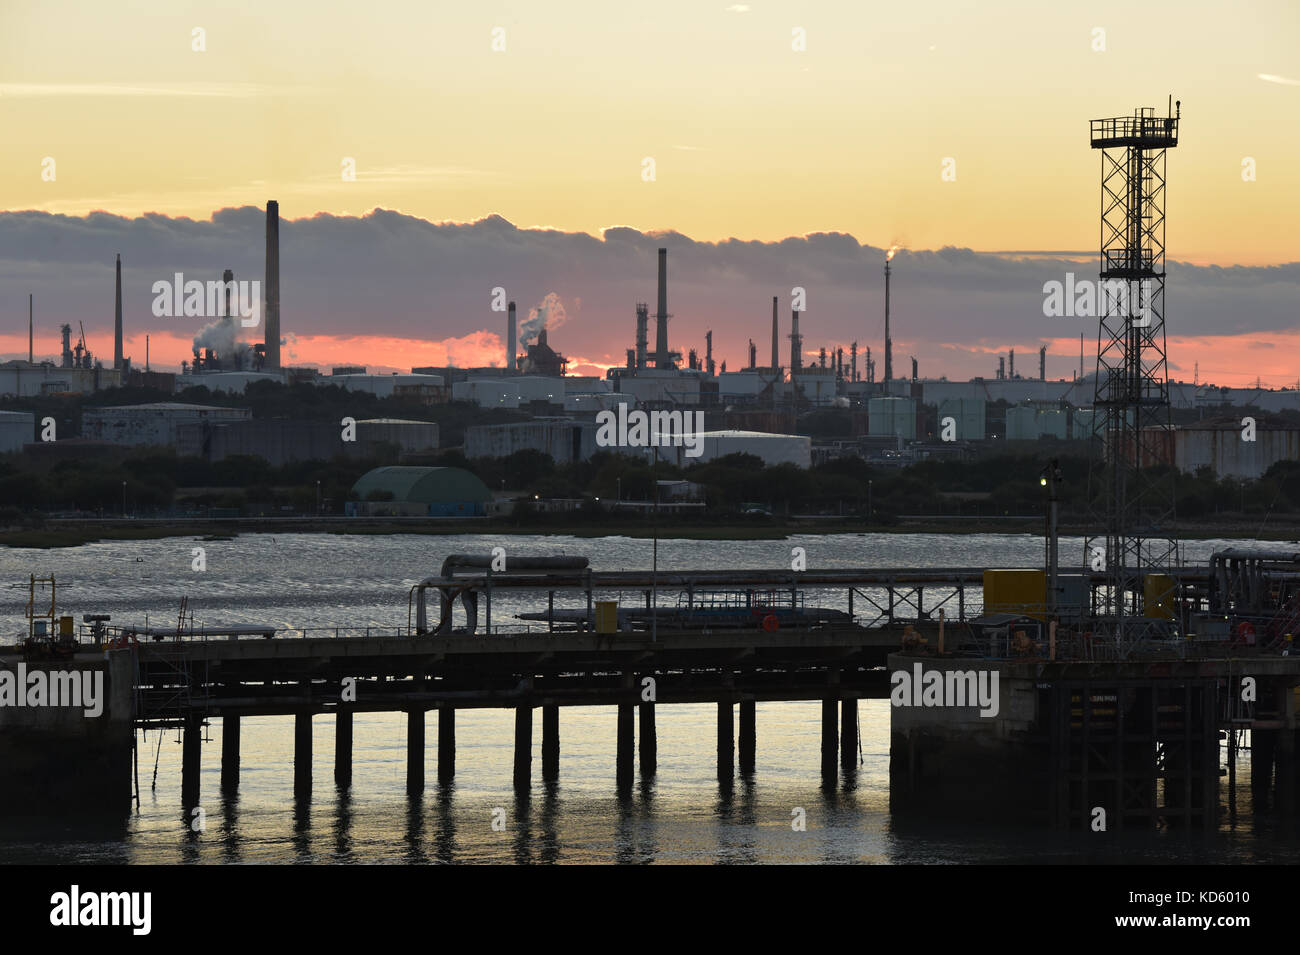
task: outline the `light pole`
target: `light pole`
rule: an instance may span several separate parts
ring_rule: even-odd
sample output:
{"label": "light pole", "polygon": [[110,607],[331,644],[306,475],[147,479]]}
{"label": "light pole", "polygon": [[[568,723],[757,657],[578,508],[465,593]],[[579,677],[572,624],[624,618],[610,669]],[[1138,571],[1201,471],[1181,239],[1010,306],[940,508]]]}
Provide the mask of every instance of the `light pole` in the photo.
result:
{"label": "light pole", "polygon": [[1058,536],[1058,486],[1062,479],[1057,459],[1053,459],[1040,475],[1040,485],[1048,488],[1049,500],[1047,520],[1048,608],[1048,617],[1054,619],[1058,612],[1058,581],[1059,559]]}

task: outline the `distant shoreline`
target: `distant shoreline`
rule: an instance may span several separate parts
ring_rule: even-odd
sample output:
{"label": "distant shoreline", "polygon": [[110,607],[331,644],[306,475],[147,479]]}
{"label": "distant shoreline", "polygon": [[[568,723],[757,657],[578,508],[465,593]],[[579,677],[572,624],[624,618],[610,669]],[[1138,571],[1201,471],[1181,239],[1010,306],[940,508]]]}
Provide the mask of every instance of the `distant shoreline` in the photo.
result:
{"label": "distant shoreline", "polygon": [[[78,546],[101,540],[145,540],[178,537],[221,538],[260,533],[309,533],[382,536],[401,535],[442,536],[476,534],[541,536],[558,535],[585,538],[622,536],[647,540],[652,537],[703,540],[780,540],[794,535],[854,533],[960,535],[991,533],[1026,534],[1041,538],[1044,524],[1042,518],[900,518],[887,525],[868,525],[860,519],[835,517],[778,519],[725,524],[662,521],[657,528],[645,522],[593,523],[539,520],[518,524],[507,519],[339,518],[233,518],[169,521],[128,519],[48,520],[42,527],[0,529],[0,547],[46,549]],[[1237,519],[1203,520],[1177,530],[1179,539],[1234,538],[1300,542],[1300,522],[1284,523],[1275,520],[1261,528],[1260,522]],[[1061,536],[1079,536],[1085,531],[1081,526],[1061,525]]]}

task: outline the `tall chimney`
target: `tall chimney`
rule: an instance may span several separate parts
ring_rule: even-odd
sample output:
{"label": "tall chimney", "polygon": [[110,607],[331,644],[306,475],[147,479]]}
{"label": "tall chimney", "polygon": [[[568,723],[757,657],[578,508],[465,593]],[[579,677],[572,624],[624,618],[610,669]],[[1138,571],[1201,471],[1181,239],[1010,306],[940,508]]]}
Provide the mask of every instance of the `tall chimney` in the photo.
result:
{"label": "tall chimney", "polygon": [[1014,380],[1015,376],[1014,363],[1015,353],[1013,348],[1009,352],[1008,373],[1008,377]]}
{"label": "tall chimney", "polygon": [[508,306],[507,333],[506,362],[506,375],[513,375],[516,370],[517,340],[516,305],[515,301],[509,301]]}
{"label": "tall chimney", "polygon": [[913,382],[918,381],[917,359],[914,357],[911,358],[912,368],[912,373],[911,378]]}
{"label": "tall chimney", "polygon": [[114,350],[114,370],[121,370],[123,366],[123,328],[122,305],[122,283],[120,254],[117,254],[116,261],[115,327]]}
{"label": "tall chimney", "polygon": [[280,293],[278,200],[268,200],[266,208],[265,270],[266,289],[265,294],[264,335],[264,367],[268,370],[277,371],[281,369],[280,346]]}
{"label": "tall chimney", "polygon": [[227,269],[223,271],[222,281],[222,285],[224,300],[224,318],[231,318],[231,296],[233,288],[233,270]]}
{"label": "tall chimney", "polygon": [[33,296],[29,292],[29,364],[33,364],[34,353],[33,350]]}
{"label": "tall chimney", "polygon": [[644,303],[636,303],[636,369],[643,369],[647,367],[648,358],[647,354],[648,348],[648,305]]}
{"label": "tall chimney", "polygon": [[774,372],[780,367],[778,340],[779,342],[778,319],[778,298],[774,296],[772,302],[772,330],[771,353],[771,367]]}
{"label": "tall chimney", "polygon": [[891,269],[889,260],[887,259],[884,267],[885,281],[885,356],[884,379],[886,383],[892,379],[892,342],[890,334],[890,281]]}
{"label": "tall chimney", "polygon": [[857,341],[852,341],[850,349],[850,381],[855,382],[859,381],[858,380]]}
{"label": "tall chimney", "polygon": [[658,253],[658,286],[656,324],[656,368],[665,369],[669,367],[668,325],[667,298],[667,277],[666,272],[667,248],[659,248]]}
{"label": "tall chimney", "polygon": [[1039,376],[1040,380],[1044,381],[1046,380],[1045,371],[1045,345],[1040,348],[1040,372]]}
{"label": "tall chimney", "polygon": [[799,312],[795,309],[792,313],[791,349],[790,366],[791,382],[802,368],[801,338],[798,325]]}
{"label": "tall chimney", "polygon": [[756,346],[751,338],[749,341],[748,352],[749,360],[748,369],[753,370],[756,366]]}
{"label": "tall chimney", "polygon": [[712,376],[715,372],[715,366],[713,356],[713,351],[712,330],[706,331],[706,350],[705,369],[708,375]]}

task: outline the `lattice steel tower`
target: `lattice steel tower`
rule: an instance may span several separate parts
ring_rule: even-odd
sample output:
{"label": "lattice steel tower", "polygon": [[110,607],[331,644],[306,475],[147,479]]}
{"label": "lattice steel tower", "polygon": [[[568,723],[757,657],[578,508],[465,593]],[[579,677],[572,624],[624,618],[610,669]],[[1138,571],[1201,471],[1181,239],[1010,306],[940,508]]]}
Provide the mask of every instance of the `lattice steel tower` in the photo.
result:
{"label": "lattice steel tower", "polygon": [[1103,556],[1107,584],[1096,611],[1113,622],[1113,632],[1121,646],[1145,629],[1140,618],[1156,616],[1143,605],[1144,576],[1171,568],[1179,561],[1174,525],[1175,475],[1168,381],[1165,321],[1165,243],[1166,151],[1178,142],[1179,109],[1160,118],[1149,107],[1128,116],[1091,121],[1091,147],[1102,152],[1100,283],[1096,293],[1099,312],[1093,467],[1090,483],[1094,528],[1104,521],[1105,537],[1085,538],[1085,564],[1095,569]]}

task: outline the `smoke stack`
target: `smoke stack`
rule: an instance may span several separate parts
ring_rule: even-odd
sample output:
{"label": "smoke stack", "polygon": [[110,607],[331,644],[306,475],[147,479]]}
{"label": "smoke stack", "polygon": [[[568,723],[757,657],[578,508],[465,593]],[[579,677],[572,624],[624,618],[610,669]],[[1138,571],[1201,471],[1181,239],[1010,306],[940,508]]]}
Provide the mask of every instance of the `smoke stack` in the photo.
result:
{"label": "smoke stack", "polygon": [[715,372],[715,366],[713,356],[713,351],[712,330],[706,331],[706,356],[705,369],[708,375],[713,376]]}
{"label": "smoke stack", "polygon": [[917,359],[914,357],[911,358],[912,371],[911,378],[913,382],[917,382],[918,378]]}
{"label": "smoke stack", "polygon": [[779,362],[779,347],[778,343],[779,339],[778,322],[778,298],[774,296],[772,302],[772,325],[771,358],[771,367],[774,372],[780,367]]}
{"label": "smoke stack", "polygon": [[999,356],[999,365],[997,374],[997,378],[1001,380],[1005,379],[1005,356]]}
{"label": "smoke stack", "polygon": [[1015,379],[1014,360],[1015,354],[1012,348],[1009,352],[1008,373],[1008,377],[1013,380]]}
{"label": "smoke stack", "polygon": [[1046,381],[1045,370],[1045,345],[1040,348],[1040,373],[1039,377],[1041,381]]}
{"label": "smoke stack", "polygon": [[33,348],[33,296],[29,292],[29,364],[33,364],[34,353]]}
{"label": "smoke stack", "polygon": [[644,303],[637,303],[636,308],[636,369],[643,369],[647,366],[648,336],[648,305]]}
{"label": "smoke stack", "polygon": [[[751,338],[748,347],[749,362],[748,369],[753,370],[756,366],[756,346]],[[724,364],[724,370],[725,368],[725,361]]]}
{"label": "smoke stack", "polygon": [[799,312],[795,309],[792,313],[791,352],[790,367],[791,381],[802,368],[801,339],[798,328]]}
{"label": "smoke stack", "polygon": [[233,287],[233,270],[227,269],[223,271],[222,282],[224,301],[224,317],[228,319],[231,317],[231,295]]}
{"label": "smoke stack", "polygon": [[267,370],[276,371],[281,369],[280,346],[280,297],[278,201],[268,200],[266,207],[265,267],[266,297],[264,320],[264,366]]}
{"label": "smoke stack", "polygon": [[884,381],[888,382],[892,377],[892,342],[890,332],[890,281],[891,271],[890,262],[887,258],[884,269],[885,279],[885,358]]}
{"label": "smoke stack", "polygon": [[850,381],[855,382],[859,381],[858,380],[857,341],[852,341],[850,349]]}
{"label": "smoke stack", "polygon": [[116,257],[116,284],[115,309],[114,370],[121,370],[123,366],[123,328],[122,305],[122,283],[120,253]]}
{"label": "smoke stack", "polygon": [[667,248],[659,248],[658,253],[658,281],[656,326],[656,367],[662,369],[669,368],[668,327],[667,296],[667,279],[666,272]]}
{"label": "smoke stack", "polygon": [[517,339],[516,305],[515,301],[509,301],[508,306],[507,344],[506,353],[506,375],[513,375],[516,369]]}

